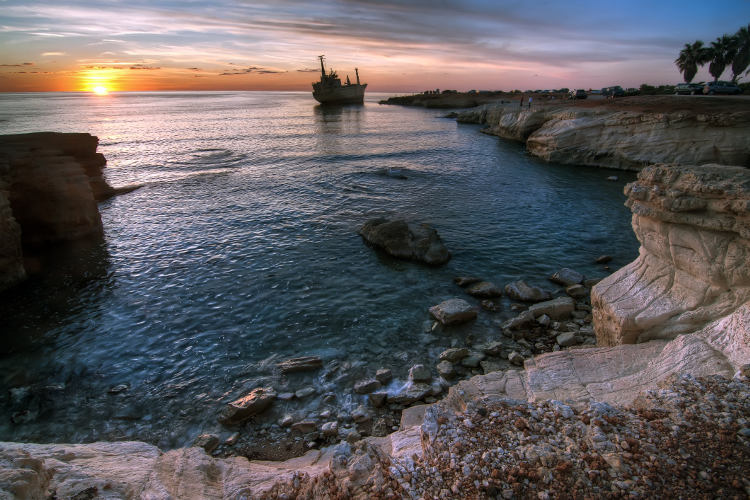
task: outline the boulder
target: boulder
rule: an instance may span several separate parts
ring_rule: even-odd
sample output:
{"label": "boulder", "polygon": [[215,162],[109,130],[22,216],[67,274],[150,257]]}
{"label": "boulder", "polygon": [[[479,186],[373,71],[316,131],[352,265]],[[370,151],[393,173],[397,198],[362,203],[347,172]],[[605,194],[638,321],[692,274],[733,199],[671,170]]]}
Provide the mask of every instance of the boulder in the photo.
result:
{"label": "boulder", "polygon": [[431,265],[441,265],[449,261],[451,257],[450,253],[441,240],[436,230],[426,224],[409,223],[403,220],[390,220],[379,218],[368,221],[360,228],[359,233],[368,243],[384,251],[391,256],[402,259],[419,261]]}
{"label": "boulder", "polygon": [[525,310],[515,317],[508,320],[502,324],[502,329],[519,329],[524,327],[530,324],[534,321],[535,317],[533,313],[529,310]]}
{"label": "boulder", "polygon": [[261,387],[252,390],[246,395],[226,405],[219,415],[219,421],[224,424],[228,425],[241,423],[251,417],[264,411],[270,407],[276,397],[275,391],[269,387]]}
{"label": "boulder", "polygon": [[306,356],[302,357],[292,358],[278,363],[277,366],[283,373],[289,373],[315,370],[321,368],[323,365],[322,358],[315,356]]}
{"label": "boulder", "polygon": [[201,434],[193,441],[193,446],[199,447],[205,450],[209,454],[215,450],[218,446],[220,441],[218,436],[211,434]]}
{"label": "boulder", "polygon": [[430,308],[429,311],[438,321],[444,325],[457,324],[475,319],[477,315],[476,309],[463,299],[453,298],[440,303]]}
{"label": "boulder", "polygon": [[383,369],[378,369],[375,375],[375,379],[384,385],[391,381],[393,377],[391,369],[387,369],[381,368]]}
{"label": "boulder", "polygon": [[505,285],[505,293],[512,299],[527,302],[538,302],[552,299],[552,294],[549,292],[538,287],[529,285],[521,280],[520,280]]}
{"label": "boulder", "polygon": [[581,299],[587,297],[589,293],[588,289],[582,285],[577,284],[566,287],[566,294],[575,299]]}
{"label": "boulder", "polygon": [[482,282],[475,283],[471,285],[466,288],[466,293],[474,297],[481,298],[489,298],[498,297],[502,295],[502,290],[491,282],[485,281],[480,281]]}
{"label": "boulder", "polygon": [[395,393],[388,395],[388,402],[394,404],[407,405],[423,399],[426,396],[431,394],[432,390],[432,386],[426,383],[409,381]]}
{"label": "boulder", "polygon": [[317,426],[316,422],[311,420],[305,420],[292,424],[291,429],[296,432],[304,434],[310,433],[316,430]]}
{"label": "boulder", "polygon": [[450,361],[444,360],[438,363],[436,369],[437,367],[438,374],[442,377],[447,378],[452,378],[455,374],[455,370],[453,365]]}
{"label": "boulder", "polygon": [[338,422],[334,421],[324,423],[321,427],[321,431],[323,435],[329,437],[333,437],[338,435]]}
{"label": "boulder", "polygon": [[522,366],[525,360],[525,359],[521,354],[516,351],[512,351],[508,356],[508,360],[513,364],[518,366]]}
{"label": "boulder", "polygon": [[385,403],[387,398],[387,392],[373,392],[368,395],[369,402],[373,407],[378,408],[382,407]]}
{"label": "boulder", "polygon": [[410,368],[409,373],[409,380],[416,382],[427,382],[431,380],[432,376],[429,368],[421,364],[416,364]]}
{"label": "boulder", "polygon": [[439,356],[439,360],[445,360],[451,362],[456,362],[469,355],[469,350],[466,348],[449,348],[441,353]]}
{"label": "boulder", "polygon": [[575,300],[570,297],[559,297],[552,300],[539,303],[533,305],[528,309],[528,313],[532,315],[533,319],[546,314],[552,319],[566,319],[575,309]]}
{"label": "boulder", "polygon": [[568,331],[569,332],[564,332],[557,335],[556,340],[557,344],[563,347],[567,347],[578,344],[579,340],[577,337],[576,332]]}
{"label": "boulder", "polygon": [[568,286],[576,284],[581,284],[584,280],[585,277],[580,273],[571,269],[567,268],[562,268],[551,276],[550,280],[556,283],[567,287]]}
{"label": "boulder", "polygon": [[356,382],[354,386],[354,391],[359,394],[367,394],[375,391],[381,387],[381,383],[377,380],[373,378],[367,379]]}
{"label": "boulder", "polygon": [[502,353],[504,348],[502,343],[498,341],[491,341],[483,345],[479,346],[479,350],[485,354],[491,356],[500,356]]}

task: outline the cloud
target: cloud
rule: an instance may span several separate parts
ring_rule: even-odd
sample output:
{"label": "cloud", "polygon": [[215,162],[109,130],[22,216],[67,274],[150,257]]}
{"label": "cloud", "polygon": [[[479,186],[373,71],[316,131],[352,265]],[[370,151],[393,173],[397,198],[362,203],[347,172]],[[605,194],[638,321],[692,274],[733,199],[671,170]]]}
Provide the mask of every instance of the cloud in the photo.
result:
{"label": "cloud", "polygon": [[54,56],[62,56],[67,54],[64,52],[44,52],[41,54],[43,57]]}
{"label": "cloud", "polygon": [[297,69],[296,71],[298,72],[311,73],[319,72],[321,70],[318,68],[305,68],[301,69]]}
{"label": "cloud", "polygon": [[160,67],[148,66],[141,64],[136,64],[129,67],[130,70],[158,70],[162,68]]}
{"label": "cloud", "polygon": [[23,62],[25,63],[5,64],[0,64],[0,67],[17,67],[32,66],[35,64],[31,62]]}
{"label": "cloud", "polygon": [[228,76],[246,74],[271,74],[286,73],[287,71],[283,70],[279,70],[254,66],[250,66],[252,67],[243,68],[220,73],[219,77],[220,76]]}

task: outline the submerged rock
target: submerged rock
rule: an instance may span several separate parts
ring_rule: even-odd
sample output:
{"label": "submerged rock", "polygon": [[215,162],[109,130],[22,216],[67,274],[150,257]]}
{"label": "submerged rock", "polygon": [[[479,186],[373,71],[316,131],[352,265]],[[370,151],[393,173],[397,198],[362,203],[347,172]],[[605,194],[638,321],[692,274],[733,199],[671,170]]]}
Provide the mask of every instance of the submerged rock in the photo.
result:
{"label": "submerged rock", "polygon": [[583,282],[585,278],[581,273],[568,268],[562,268],[551,276],[550,280],[556,283],[567,287],[572,285],[584,283]]}
{"label": "submerged rock", "polygon": [[458,276],[453,278],[454,283],[461,287],[465,287],[482,281],[482,279],[478,277],[464,276]]}
{"label": "submerged rock", "polygon": [[277,367],[281,369],[282,373],[289,373],[315,370],[323,367],[323,363],[321,358],[317,356],[306,356],[302,357],[292,358],[277,364]]}
{"label": "submerged rock", "polygon": [[498,297],[502,295],[502,290],[491,282],[486,281],[482,281],[471,285],[466,288],[466,293],[474,297],[483,298],[489,298]]}
{"label": "submerged rock", "polygon": [[441,265],[449,261],[451,256],[435,229],[426,224],[410,223],[403,220],[390,220],[379,218],[368,221],[360,228],[359,233],[368,243],[384,251],[393,257],[421,262],[431,265]]}
{"label": "submerged rock", "polygon": [[476,309],[463,299],[452,298],[430,308],[429,311],[439,322],[445,325],[460,323],[475,319],[477,315]]}
{"label": "submerged rock", "polygon": [[522,280],[520,280],[510,283],[505,286],[505,293],[512,299],[527,302],[538,302],[548,300],[552,298],[552,294],[549,292],[538,287],[529,285]]}
{"label": "submerged rock", "polygon": [[229,425],[241,423],[251,417],[264,411],[270,407],[276,397],[275,391],[269,387],[261,387],[252,390],[249,394],[232,402],[227,404],[220,414],[218,419],[221,423]]}

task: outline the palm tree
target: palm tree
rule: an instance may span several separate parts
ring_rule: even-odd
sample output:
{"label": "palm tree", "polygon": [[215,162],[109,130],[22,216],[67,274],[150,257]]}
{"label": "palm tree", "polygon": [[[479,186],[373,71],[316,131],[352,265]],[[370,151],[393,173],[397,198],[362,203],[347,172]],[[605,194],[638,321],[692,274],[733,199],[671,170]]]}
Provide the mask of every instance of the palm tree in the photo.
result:
{"label": "palm tree", "polygon": [[709,66],[709,73],[714,77],[714,81],[718,81],[719,78],[724,71],[727,65],[732,63],[736,52],[736,40],[733,36],[725,35],[712,42],[711,46],[708,50]]}
{"label": "palm tree", "polygon": [[734,36],[736,51],[732,60],[732,65],[731,65],[733,76],[732,81],[736,82],[744,71],[747,69],[750,64],[750,24],[746,27],[740,28]]}
{"label": "palm tree", "polygon": [[680,51],[679,57],[675,61],[675,63],[684,77],[685,83],[690,83],[697,72],[699,66],[708,62],[708,49],[704,45],[702,41],[698,40],[692,44],[685,44],[684,48]]}

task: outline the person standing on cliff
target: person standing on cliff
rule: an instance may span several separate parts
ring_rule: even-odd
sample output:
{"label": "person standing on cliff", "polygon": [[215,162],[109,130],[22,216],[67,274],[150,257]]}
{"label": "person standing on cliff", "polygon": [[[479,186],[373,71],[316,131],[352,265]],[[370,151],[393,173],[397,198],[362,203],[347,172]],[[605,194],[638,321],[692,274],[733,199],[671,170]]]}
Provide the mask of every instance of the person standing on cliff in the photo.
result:
{"label": "person standing on cliff", "polygon": [[528,102],[528,109],[530,110],[532,103],[533,98],[531,97],[529,97]]}

